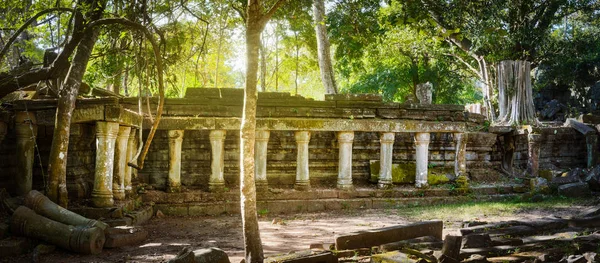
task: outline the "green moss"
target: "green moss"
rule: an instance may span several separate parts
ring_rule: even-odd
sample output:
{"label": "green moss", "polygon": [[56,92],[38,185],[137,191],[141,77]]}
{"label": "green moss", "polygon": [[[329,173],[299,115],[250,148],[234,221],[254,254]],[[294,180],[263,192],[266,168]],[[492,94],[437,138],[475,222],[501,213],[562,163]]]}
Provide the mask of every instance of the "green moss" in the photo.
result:
{"label": "green moss", "polygon": [[553,177],[552,172],[551,170],[540,170],[539,172],[539,176],[546,179],[549,183],[551,181]]}
{"label": "green moss", "polygon": [[[416,163],[403,163],[399,164],[392,164],[392,182],[395,184],[411,184],[415,183],[416,173]],[[433,185],[448,183],[450,181],[446,175],[454,172],[452,168],[435,167],[428,169],[428,184]],[[377,184],[380,170],[380,161],[375,160],[370,162],[370,168],[371,174],[370,181]]]}
{"label": "green moss", "polygon": [[437,185],[447,183],[450,181],[448,177],[444,174],[438,174],[433,171],[430,171],[434,169],[430,169],[429,171],[428,178],[428,184],[431,185]]}

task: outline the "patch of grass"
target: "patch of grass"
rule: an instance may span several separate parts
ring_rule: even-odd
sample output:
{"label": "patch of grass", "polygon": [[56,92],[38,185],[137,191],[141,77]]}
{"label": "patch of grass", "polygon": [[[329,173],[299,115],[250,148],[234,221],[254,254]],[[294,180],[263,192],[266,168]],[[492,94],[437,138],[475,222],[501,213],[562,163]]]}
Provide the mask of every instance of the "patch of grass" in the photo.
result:
{"label": "patch of grass", "polygon": [[585,203],[585,200],[560,197],[546,197],[546,199],[540,202],[532,202],[518,198],[509,199],[504,201],[471,201],[460,203],[435,205],[431,206],[410,206],[397,210],[397,214],[408,218],[412,220],[423,220],[440,219],[444,221],[469,220],[473,218],[479,218],[489,216],[509,216],[517,214],[521,211],[532,209],[547,209],[564,207],[568,207],[577,204]]}

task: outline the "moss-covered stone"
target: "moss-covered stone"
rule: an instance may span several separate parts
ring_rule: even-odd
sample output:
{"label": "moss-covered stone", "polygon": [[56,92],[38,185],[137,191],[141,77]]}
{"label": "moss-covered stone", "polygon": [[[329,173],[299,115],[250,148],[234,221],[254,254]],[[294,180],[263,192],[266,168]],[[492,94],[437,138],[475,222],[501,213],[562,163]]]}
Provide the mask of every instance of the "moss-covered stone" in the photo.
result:
{"label": "moss-covered stone", "polygon": [[[396,164],[392,164],[392,182],[395,184],[411,184],[415,183],[416,171],[416,163],[404,163],[398,164],[394,163]],[[443,184],[449,182],[450,180],[446,174],[450,174],[454,171],[452,168],[434,167],[428,169],[428,184],[431,185]],[[380,169],[380,161],[376,160],[372,160],[370,163],[370,168],[371,174],[370,181],[373,183],[377,183],[378,181]]]}
{"label": "moss-covered stone", "polygon": [[549,181],[549,182],[552,181],[553,175],[551,170],[540,170],[539,172],[539,176]]}

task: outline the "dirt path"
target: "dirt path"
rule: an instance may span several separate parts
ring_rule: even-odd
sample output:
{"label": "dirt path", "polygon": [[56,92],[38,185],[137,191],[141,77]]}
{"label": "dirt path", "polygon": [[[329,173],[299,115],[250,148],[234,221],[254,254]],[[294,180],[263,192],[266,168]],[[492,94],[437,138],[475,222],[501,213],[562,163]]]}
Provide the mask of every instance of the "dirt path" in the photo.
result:
{"label": "dirt path", "polygon": [[[228,253],[232,262],[239,262],[243,255],[243,247],[241,231],[241,225],[239,216],[226,216],[208,217],[179,218],[175,217],[153,218],[144,226],[149,232],[149,237],[142,245],[113,249],[106,249],[101,255],[93,256],[80,256],[58,249],[50,254],[41,256],[41,262],[165,262],[174,257],[184,246],[190,246],[194,249],[213,246],[220,247]],[[266,255],[286,253],[292,251],[308,249],[311,243],[333,243],[336,234],[382,227],[418,221],[418,219],[403,216],[401,210],[345,210],[328,213],[315,213],[298,215],[274,216],[260,217],[260,229]],[[532,208],[508,215],[487,215],[486,211],[475,215],[448,215],[444,223],[445,227],[444,234],[456,233],[464,220],[481,220],[490,222],[551,216],[565,217],[581,211],[585,206],[571,206],[544,208]],[[7,260],[11,262],[31,262],[32,254]]]}

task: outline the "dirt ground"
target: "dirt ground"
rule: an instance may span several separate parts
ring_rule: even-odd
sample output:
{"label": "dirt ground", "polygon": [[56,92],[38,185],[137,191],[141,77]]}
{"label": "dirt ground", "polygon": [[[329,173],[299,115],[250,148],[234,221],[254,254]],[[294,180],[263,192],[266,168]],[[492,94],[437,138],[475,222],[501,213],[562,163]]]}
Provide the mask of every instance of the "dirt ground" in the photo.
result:
{"label": "dirt ground", "polygon": [[[239,263],[243,255],[243,245],[240,219],[239,215],[225,215],[214,217],[173,217],[153,218],[143,227],[149,231],[149,238],[143,243],[135,246],[113,249],[105,249],[101,255],[87,256],[78,255],[59,249],[49,254],[40,256],[40,262],[165,262],[174,257],[184,247],[189,246],[195,249],[210,247],[219,247],[227,252],[232,262]],[[399,214],[397,209],[370,209],[366,210],[345,210],[339,211],[296,215],[266,216],[259,218],[261,234],[266,256],[308,249],[311,243],[333,243],[335,235],[356,231],[389,226],[413,222],[417,220]],[[464,220],[478,220],[491,222],[552,216],[567,217],[585,209],[587,205],[570,205],[561,207],[541,208],[535,207],[529,208],[505,215],[489,215],[485,212],[475,215],[451,215],[444,222],[444,234],[456,234]],[[0,260],[8,262],[31,262],[33,254],[31,253],[15,258]]]}

